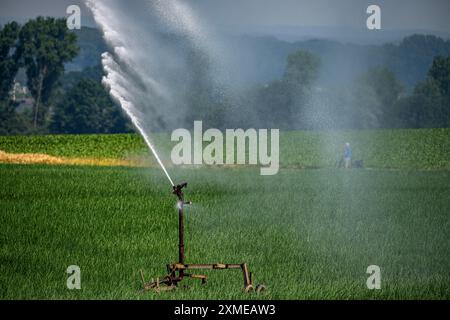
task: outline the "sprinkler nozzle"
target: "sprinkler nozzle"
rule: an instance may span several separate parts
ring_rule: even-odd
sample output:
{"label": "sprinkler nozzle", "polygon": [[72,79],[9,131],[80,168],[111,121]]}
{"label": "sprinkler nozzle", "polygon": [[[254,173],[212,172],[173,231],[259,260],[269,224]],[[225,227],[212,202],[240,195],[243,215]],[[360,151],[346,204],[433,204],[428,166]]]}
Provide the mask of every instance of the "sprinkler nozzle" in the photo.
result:
{"label": "sprinkler nozzle", "polygon": [[178,210],[184,209],[182,208],[186,205],[192,205],[192,202],[191,201],[183,202],[182,201],[178,201],[176,206]]}
{"label": "sprinkler nozzle", "polygon": [[176,186],[173,186],[173,194],[177,196],[180,201],[184,203],[183,196],[184,196],[182,190],[183,188],[187,187],[187,182],[185,182]]}

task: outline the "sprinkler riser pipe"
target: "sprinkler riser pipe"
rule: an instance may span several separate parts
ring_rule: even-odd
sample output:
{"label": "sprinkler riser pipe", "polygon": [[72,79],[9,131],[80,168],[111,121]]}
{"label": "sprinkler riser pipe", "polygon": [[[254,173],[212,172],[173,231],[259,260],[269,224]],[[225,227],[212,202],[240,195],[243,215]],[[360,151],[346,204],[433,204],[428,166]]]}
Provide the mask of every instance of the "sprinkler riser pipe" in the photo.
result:
{"label": "sprinkler riser pipe", "polygon": [[[185,255],[184,232],[184,203],[188,204],[184,201],[184,195],[182,191],[183,188],[187,187],[187,183],[183,183],[173,187],[173,194],[177,196],[178,200],[177,204],[179,216],[179,238],[178,253],[179,255],[178,260],[179,264],[184,264],[185,259]],[[182,278],[184,277],[184,270],[179,270],[179,277]]]}
{"label": "sprinkler riser pipe", "polygon": [[184,264],[184,259],[185,255],[184,248],[184,213],[182,208],[180,209],[179,210],[179,262],[180,264]]}

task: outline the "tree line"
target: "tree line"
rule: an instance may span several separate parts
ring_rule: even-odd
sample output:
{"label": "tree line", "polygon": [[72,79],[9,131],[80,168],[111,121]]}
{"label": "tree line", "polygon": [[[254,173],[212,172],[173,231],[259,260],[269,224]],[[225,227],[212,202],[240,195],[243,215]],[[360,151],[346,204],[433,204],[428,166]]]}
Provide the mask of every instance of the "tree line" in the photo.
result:
{"label": "tree line", "polygon": [[303,49],[288,55],[285,71],[281,78],[264,85],[260,85],[240,93],[231,100],[218,102],[211,100],[206,100],[206,106],[214,106],[214,108],[199,108],[197,103],[191,114],[191,118],[208,119],[206,126],[221,128],[245,127],[278,128],[285,130],[325,130],[348,129],[409,128],[450,128],[450,95],[449,91],[450,75],[450,56],[435,56],[426,77],[410,91],[399,81],[389,67],[381,65],[372,67],[352,81],[323,85],[318,80],[322,65],[320,57]]}
{"label": "tree line", "polygon": [[285,73],[282,79],[273,82],[257,90],[252,108],[258,111],[261,126],[275,126],[286,129],[350,129],[403,128],[450,128],[450,56],[436,56],[425,79],[413,88],[412,93],[408,93],[403,84],[398,81],[394,74],[388,67],[382,66],[371,67],[368,71],[362,74],[350,83],[321,86],[316,85],[321,65],[320,58],[306,51],[299,51],[289,56]]}
{"label": "tree line", "polygon": [[[57,133],[103,133],[122,132],[130,130],[128,122],[117,106],[113,103],[101,84],[101,70],[86,70],[80,74],[76,73],[70,74],[65,73],[65,65],[74,59],[79,53],[76,34],[67,28],[65,19],[47,18],[39,17],[29,21],[23,25],[13,22],[4,25],[0,30],[0,134],[34,134]],[[18,70],[24,70],[26,75],[26,84],[33,101],[32,110],[28,109],[18,112],[19,102],[14,99],[12,94]]]}
{"label": "tree line", "polygon": [[[319,83],[318,78],[323,67],[320,57],[308,50],[300,49],[288,56],[284,73],[281,78],[262,85],[254,85],[228,97],[217,97],[216,89],[211,86],[209,70],[202,57],[194,54],[190,64],[194,77],[185,98],[188,117],[178,127],[190,127],[194,120],[203,120],[206,126],[220,128],[245,127],[279,128],[286,130],[385,128],[450,128],[450,56],[436,56],[425,79],[414,87],[412,91],[403,86],[394,74],[395,65],[381,65],[370,68],[350,83]],[[14,21],[0,28],[0,134],[91,133],[108,133],[131,132],[131,125],[119,107],[115,105],[101,84],[103,73],[101,66],[89,67],[81,71],[65,72],[65,66],[79,54],[76,34],[68,30],[64,19],[38,17],[21,26]],[[32,109],[18,111],[19,102],[12,98],[11,93],[19,70],[24,70],[27,85],[33,101]]]}

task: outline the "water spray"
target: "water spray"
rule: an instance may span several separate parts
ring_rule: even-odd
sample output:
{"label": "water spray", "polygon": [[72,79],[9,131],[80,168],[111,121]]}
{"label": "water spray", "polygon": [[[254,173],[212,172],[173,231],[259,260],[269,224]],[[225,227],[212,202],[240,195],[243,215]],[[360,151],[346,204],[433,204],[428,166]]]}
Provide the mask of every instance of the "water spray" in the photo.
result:
{"label": "water spray", "polygon": [[127,103],[124,99],[119,96],[121,95],[116,95],[114,91],[111,89],[110,93],[112,97],[119,101],[122,107],[126,112],[131,120],[133,124],[137,129],[143,138],[146,144],[149,148],[160,166],[168,179],[172,186],[174,186],[173,180],[171,178],[165,166],[161,160],[156,150],[146,133],[141,126],[138,120],[134,115],[132,112],[129,112],[129,108]]}
{"label": "water spray", "polygon": [[179,238],[178,251],[178,262],[166,266],[168,274],[162,278],[158,278],[149,282],[145,281],[144,273],[141,270],[141,278],[144,290],[153,290],[157,292],[172,290],[178,287],[180,282],[186,278],[199,279],[203,285],[207,283],[208,276],[201,274],[186,273],[189,270],[215,270],[238,269],[242,270],[244,285],[244,291],[247,292],[255,291],[259,293],[266,290],[266,285],[260,284],[254,287],[252,279],[252,273],[250,272],[246,263],[234,264],[215,263],[213,264],[185,264],[185,257],[184,230],[184,206],[193,204],[189,201],[185,201],[184,196],[183,189],[187,187],[187,183],[182,183],[173,187],[172,193],[177,197],[177,204],[179,220],[178,229]]}
{"label": "water spray", "polygon": [[[158,154],[149,137],[140,122],[138,118],[133,111],[134,109],[132,103],[128,101],[120,94],[117,83],[116,79],[113,78],[114,72],[110,65],[114,63],[112,57],[107,53],[102,54],[102,61],[104,68],[107,73],[103,80],[105,86],[109,87],[111,97],[116,100],[129,117],[135,127],[139,132],[143,138],[146,144],[149,148],[168,179],[172,186],[174,186],[173,180],[171,178],[165,166],[161,160]],[[111,85],[115,83],[115,86]]]}
{"label": "water spray", "polygon": [[[198,23],[193,14],[182,2],[175,0],[135,1],[127,2],[125,6],[136,6],[134,14],[143,15],[141,19],[136,19],[135,15],[123,15],[123,1],[116,1],[84,0],[92,12],[94,18],[102,30],[106,41],[113,49],[113,53],[103,53],[102,58],[102,63],[105,73],[103,80],[104,85],[108,87],[111,96],[125,111],[151,151],[170,182],[172,187],[172,192],[177,198],[177,205],[179,217],[179,227],[178,262],[166,265],[168,274],[161,279],[147,283],[141,270],[141,277],[144,290],[170,290],[176,288],[184,278],[200,279],[203,285],[207,283],[207,275],[188,273],[189,270],[212,270],[241,269],[244,280],[244,290],[248,292],[254,290],[258,292],[265,290],[265,285],[253,286],[252,275],[249,271],[246,263],[234,264],[217,263],[213,264],[185,264],[184,226],[184,206],[192,204],[184,200],[183,189],[187,188],[187,183],[175,185],[159,156],[146,131],[147,128],[152,128],[152,123],[145,122],[146,115],[151,115],[150,119],[158,119],[161,114],[162,110],[167,114],[181,113],[177,106],[180,104],[173,101],[177,93],[173,90],[168,90],[178,81],[182,81],[179,70],[174,73],[169,70],[155,78],[155,74],[164,66],[172,65],[171,56],[177,57],[178,49],[162,53],[155,57],[149,57],[148,52],[154,51],[151,43],[153,38],[159,38],[154,34],[146,34],[145,42],[142,37],[132,36],[140,34],[139,26],[146,30],[154,23],[159,24],[162,28],[186,38],[192,46],[209,57],[215,57],[217,53],[206,39],[205,33]],[[154,21],[145,15],[154,13]],[[150,24],[145,23],[152,20]]]}

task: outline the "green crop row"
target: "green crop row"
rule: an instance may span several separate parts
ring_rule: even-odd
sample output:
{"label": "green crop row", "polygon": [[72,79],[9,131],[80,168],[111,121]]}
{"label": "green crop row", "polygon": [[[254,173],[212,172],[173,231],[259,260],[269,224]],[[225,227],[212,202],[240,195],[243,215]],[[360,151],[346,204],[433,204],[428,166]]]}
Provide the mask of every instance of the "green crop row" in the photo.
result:
{"label": "green crop row", "polygon": [[[282,132],[280,139],[280,161],[282,167],[303,168],[314,168],[333,167],[341,156],[344,143],[349,141],[352,146],[354,159],[364,160],[365,167],[378,168],[442,169],[450,169],[450,129],[421,129],[419,130],[373,130],[326,132],[310,132],[300,131]],[[118,134],[116,135],[76,135],[0,137],[0,151],[12,153],[38,153],[64,157],[123,159],[138,155],[146,155],[150,156],[142,138],[134,134]],[[164,159],[170,159],[170,152],[175,143],[170,141],[169,135],[157,134],[152,137],[157,148]]]}
{"label": "green crop row", "polygon": [[333,167],[342,155],[343,147],[347,141],[351,144],[353,152],[353,158],[364,161],[365,166],[375,168],[399,168],[422,169],[450,169],[450,129],[422,129],[418,130],[373,130],[330,132],[292,132],[284,135],[280,144],[281,163],[285,166],[316,167]]}
{"label": "green crop row", "polygon": [[146,150],[143,141],[138,135],[132,134],[118,134],[116,135],[58,135],[36,136],[24,136],[0,137],[0,150],[10,153],[26,153],[47,154],[52,156],[69,157],[79,157],[83,158],[87,157],[106,158],[122,158],[126,157],[130,154],[138,153]]}

